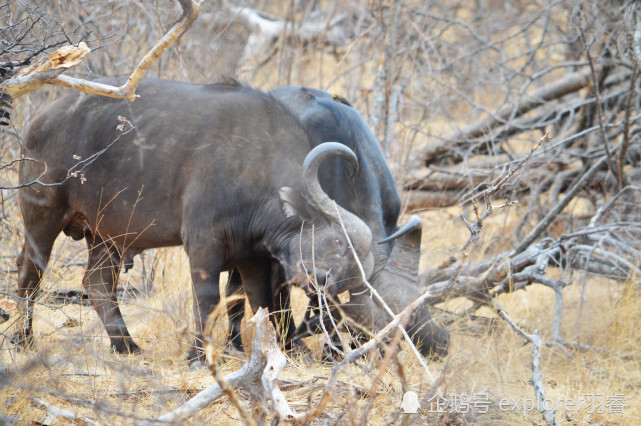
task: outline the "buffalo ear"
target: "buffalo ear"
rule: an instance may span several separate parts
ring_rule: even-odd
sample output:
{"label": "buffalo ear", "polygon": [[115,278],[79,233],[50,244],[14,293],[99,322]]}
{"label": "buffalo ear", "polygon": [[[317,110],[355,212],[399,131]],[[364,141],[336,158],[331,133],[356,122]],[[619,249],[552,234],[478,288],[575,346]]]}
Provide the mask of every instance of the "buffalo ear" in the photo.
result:
{"label": "buffalo ear", "polygon": [[284,186],[279,191],[279,195],[282,207],[287,217],[298,217],[303,220],[308,221],[312,221],[312,215],[309,204],[297,191],[290,187]]}

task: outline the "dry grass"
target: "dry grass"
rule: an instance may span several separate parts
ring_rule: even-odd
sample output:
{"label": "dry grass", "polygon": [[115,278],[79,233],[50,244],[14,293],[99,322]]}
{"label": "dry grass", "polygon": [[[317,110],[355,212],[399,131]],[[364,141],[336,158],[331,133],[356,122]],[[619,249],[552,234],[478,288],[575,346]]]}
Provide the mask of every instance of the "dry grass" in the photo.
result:
{"label": "dry grass", "polygon": [[[0,411],[8,415],[18,415],[20,423],[42,421],[46,413],[30,404],[34,397],[105,423],[128,423],[137,418],[153,418],[176,407],[214,380],[207,370],[191,371],[184,359],[190,343],[191,303],[188,262],[181,248],[161,250],[154,291],[149,295],[123,304],[123,313],[132,334],[145,350],[141,356],[122,356],[107,353],[108,340],[92,308],[73,305],[55,310],[40,305],[35,310],[36,351],[20,352],[5,342],[2,347],[2,363],[12,371],[28,366],[23,374],[2,390]],[[551,401],[584,401],[581,409],[560,407],[557,420],[570,423],[605,422],[630,425],[641,416],[641,374],[637,360],[627,360],[613,353],[639,354],[641,342],[636,326],[641,322],[641,304],[634,289],[627,285],[577,274],[572,285],[564,290],[565,309],[562,333],[566,338],[610,350],[613,354],[571,351],[556,347],[544,347],[541,362],[546,394]],[[446,417],[430,412],[429,404],[424,404],[416,421],[423,423],[441,422],[522,424],[541,421],[541,415],[527,403],[533,400],[530,363],[532,350],[501,320],[485,332],[466,317],[449,326],[452,337],[450,355],[441,361],[429,364],[432,373],[440,377],[440,390],[446,395],[464,397],[484,393],[493,403],[485,414],[450,413]],[[378,387],[369,418],[369,422],[378,423],[403,420],[398,415],[404,389],[428,393],[433,387],[403,342],[398,358],[401,371],[393,363],[382,375],[384,385]],[[357,423],[367,402],[364,393],[372,387],[373,375],[380,374],[381,357],[371,353],[368,358],[342,372],[332,401],[319,419]],[[524,291],[499,297],[498,303],[508,311],[514,320],[528,330],[538,329],[547,340],[552,321],[555,297],[550,289],[535,285]],[[426,224],[423,263],[435,263],[454,253],[466,238],[466,231],[453,209],[422,214]],[[294,409],[301,411],[318,402],[323,386],[330,374],[330,366],[294,355],[280,378],[293,380],[295,385],[287,386],[286,394]],[[84,257],[83,246],[62,237],[56,244],[55,255],[44,281],[45,289],[78,287],[82,276],[82,266],[64,266]],[[509,228],[511,212],[506,210],[495,215],[486,225],[486,244],[477,250],[486,254],[500,249],[500,238]],[[196,424],[204,422],[235,423],[241,418],[231,404],[224,399],[185,422]],[[242,363],[237,357],[224,355],[218,360],[224,373],[238,369]],[[626,406],[621,414],[611,413],[607,402],[616,395],[624,395]],[[222,345],[225,338],[226,318],[216,319],[214,339]],[[604,399],[603,414],[584,405],[591,396]],[[67,402],[72,397],[106,404],[99,409]],[[134,283],[141,280],[139,261],[135,269],[121,277]],[[448,309],[462,310],[466,302],[451,301],[445,304]],[[3,250],[3,254],[12,254],[19,245],[15,238]],[[298,320],[305,302],[299,293],[296,300]],[[311,337],[308,342],[319,358],[319,344]],[[63,325],[71,317],[81,324],[72,328]],[[10,333],[13,328],[11,321],[2,325],[4,333]],[[493,317],[492,312],[482,310],[479,314]],[[518,410],[508,401],[520,401]],[[362,370],[365,366],[373,372],[368,375]],[[243,338],[247,344],[252,337],[246,334]]]}

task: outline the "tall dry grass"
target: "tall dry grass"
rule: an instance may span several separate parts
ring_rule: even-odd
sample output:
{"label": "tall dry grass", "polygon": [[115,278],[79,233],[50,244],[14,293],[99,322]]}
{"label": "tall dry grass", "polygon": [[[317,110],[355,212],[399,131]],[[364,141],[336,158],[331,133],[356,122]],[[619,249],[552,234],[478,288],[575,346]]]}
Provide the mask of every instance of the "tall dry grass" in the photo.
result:
{"label": "tall dry grass", "polygon": [[[188,262],[181,248],[161,249],[153,293],[122,304],[123,314],[133,336],[144,349],[141,356],[123,356],[108,353],[108,339],[93,309],[73,304],[56,310],[37,305],[34,324],[37,341],[35,351],[21,352],[5,342],[2,347],[2,362],[9,370],[26,369],[0,392],[0,411],[6,415],[17,415],[21,424],[42,421],[45,413],[31,404],[34,397],[105,423],[124,423],[162,415],[214,381],[207,369],[191,371],[184,358],[189,348],[192,319]],[[555,402],[583,401],[583,407],[560,407],[556,420],[573,424],[597,423],[634,424],[641,415],[641,372],[638,359],[625,359],[619,354],[638,354],[641,342],[637,327],[641,320],[641,304],[632,285],[576,274],[575,283],[564,290],[565,307],[562,331],[564,337],[609,350],[610,354],[574,351],[555,346],[543,348],[541,366],[547,398]],[[528,403],[534,399],[531,383],[531,349],[503,322],[497,319],[492,325],[462,317],[447,326],[452,336],[450,354],[443,360],[428,364],[433,375],[439,378],[439,388],[447,398],[486,395],[491,404],[485,413],[465,413],[465,403],[445,416],[431,412],[438,408],[425,403],[415,421],[420,424],[438,422],[524,424],[541,421],[541,415]],[[334,397],[319,420],[357,423],[369,402],[365,397],[372,385],[372,375],[382,374],[383,384],[377,388],[368,422],[379,423],[404,420],[399,414],[403,393],[410,389],[420,394],[433,391],[433,385],[403,342],[397,363],[380,372],[381,354],[373,353],[341,373]],[[293,353],[282,375],[286,395],[294,409],[302,411],[317,402],[332,367],[319,361],[321,354],[319,337],[307,338],[315,362]],[[555,296],[550,289],[535,285],[524,291],[501,296],[497,302],[525,329],[541,331],[544,342],[550,338]],[[467,235],[455,211],[436,211],[422,214],[425,224],[423,266],[447,258]],[[43,282],[45,289],[80,287],[82,266],[66,266],[84,255],[82,247],[62,237],[55,246],[54,257]],[[205,422],[232,424],[241,419],[235,408],[225,398],[185,422],[190,425]],[[497,214],[486,228],[489,243],[478,249],[487,255],[501,248],[500,236],[511,221],[507,211]],[[242,366],[242,356],[225,354],[217,360],[224,374]],[[226,316],[218,315],[213,339],[223,348],[226,335]],[[612,413],[613,407],[606,404],[618,395],[625,397],[623,413]],[[141,279],[141,262],[120,279],[135,282]],[[307,300],[298,292],[294,304],[299,320]],[[461,312],[466,306],[462,301],[450,301],[440,308]],[[603,410],[585,406],[590,398],[603,398]],[[15,237],[2,253],[13,254],[19,240]],[[4,334],[13,332],[13,320],[1,325]],[[479,315],[495,317],[489,310],[480,310]],[[244,332],[243,339],[247,345],[252,335]],[[95,401],[95,408],[77,400]]]}

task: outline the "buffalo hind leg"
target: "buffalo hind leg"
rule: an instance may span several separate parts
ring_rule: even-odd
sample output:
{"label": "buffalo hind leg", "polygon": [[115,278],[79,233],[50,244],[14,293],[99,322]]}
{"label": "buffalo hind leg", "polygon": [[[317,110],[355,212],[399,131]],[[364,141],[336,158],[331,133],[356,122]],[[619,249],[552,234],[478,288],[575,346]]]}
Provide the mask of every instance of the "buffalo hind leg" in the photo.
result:
{"label": "buffalo hind leg", "polygon": [[21,329],[17,333],[14,339],[21,347],[25,348],[33,344],[33,307],[35,298],[39,289],[42,276],[50,257],[54,242],[61,230],[53,227],[48,224],[30,226],[25,222],[25,239],[23,248],[16,261],[19,273],[18,286],[18,296],[22,301],[24,308],[24,316]]}
{"label": "buffalo hind leg", "polygon": [[112,351],[118,353],[138,353],[142,350],[133,340],[129,333],[118,305],[116,290],[120,268],[120,254],[110,241],[104,241],[99,238],[95,238],[88,231],[85,236],[89,251],[89,260],[83,281],[83,285],[89,296],[91,302],[105,328],[110,339]]}

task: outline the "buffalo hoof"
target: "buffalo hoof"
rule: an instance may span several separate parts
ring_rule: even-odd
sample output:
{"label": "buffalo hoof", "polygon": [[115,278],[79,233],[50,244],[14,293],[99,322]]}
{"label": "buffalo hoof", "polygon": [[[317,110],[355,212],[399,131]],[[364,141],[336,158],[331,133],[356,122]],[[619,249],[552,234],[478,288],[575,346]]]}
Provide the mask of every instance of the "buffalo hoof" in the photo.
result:
{"label": "buffalo hoof", "polygon": [[34,344],[34,339],[32,333],[26,333],[22,331],[15,332],[10,338],[10,342],[20,349],[25,350],[32,348]]}
{"label": "buffalo hoof", "polygon": [[207,363],[203,360],[197,359],[199,360],[190,360],[189,365],[190,372],[191,371],[198,371],[200,370],[208,367]]}
{"label": "buffalo hoof", "polygon": [[431,323],[418,330],[410,330],[409,333],[414,343],[421,354],[429,359],[436,360],[443,358],[448,354],[449,340],[449,332],[443,328]]}
{"label": "buffalo hoof", "polygon": [[324,343],[321,358],[321,362],[325,364],[332,364],[339,361],[343,358],[344,349],[340,341],[336,340],[332,342],[334,347]]}
{"label": "buffalo hoof", "polygon": [[244,352],[244,347],[240,335],[239,335],[229,340],[227,347],[228,351],[242,353]]}
{"label": "buffalo hoof", "polygon": [[[195,370],[207,365],[204,351],[200,348],[193,347],[187,354],[186,359],[189,363],[190,369]],[[194,368],[191,367],[194,366]]]}
{"label": "buffalo hoof", "polygon": [[130,339],[124,338],[120,338],[122,339],[112,340],[110,351],[113,353],[124,354],[138,354],[142,353],[142,349]]}

